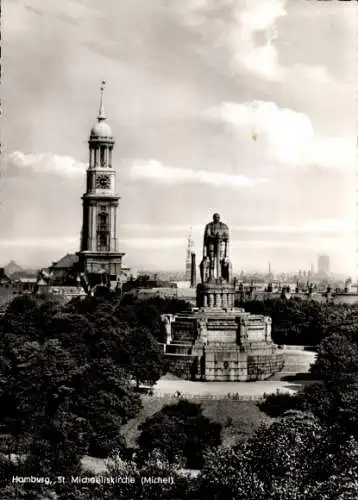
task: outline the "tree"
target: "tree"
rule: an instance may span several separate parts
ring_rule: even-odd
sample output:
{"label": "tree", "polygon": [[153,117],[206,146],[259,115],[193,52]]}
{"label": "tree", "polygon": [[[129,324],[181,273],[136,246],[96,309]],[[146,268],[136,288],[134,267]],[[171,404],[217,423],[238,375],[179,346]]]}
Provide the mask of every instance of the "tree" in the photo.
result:
{"label": "tree", "polygon": [[350,341],[345,335],[336,333],[323,340],[318,349],[317,357],[315,363],[311,368],[311,372],[313,376],[319,379],[327,381],[333,380],[340,377],[344,374],[358,374],[358,343]]}
{"label": "tree", "polygon": [[239,304],[252,314],[263,314],[272,317],[272,338],[277,344],[310,345],[314,346],[320,343],[323,339],[331,334],[354,328],[356,330],[355,324],[356,324],[357,311],[354,307],[344,304],[332,304],[322,303],[312,300],[303,300],[299,298],[295,298],[288,300],[284,300],[275,298],[262,301],[255,300],[245,301]]}
{"label": "tree", "polygon": [[68,352],[63,349],[59,341],[50,339],[43,344],[36,342],[24,342],[23,345],[16,344],[1,354],[0,375],[0,391],[1,423],[14,435],[31,432],[32,426],[36,426],[39,419],[46,417],[53,417],[62,403],[71,391],[71,381],[77,376],[81,376],[81,370]]}
{"label": "tree", "polygon": [[270,498],[280,500],[308,499],[304,493],[306,486],[310,485],[312,467],[314,463],[315,453],[325,432],[319,422],[311,415],[300,412],[288,412],[285,417],[277,419],[269,426],[265,425],[261,426],[253,437],[231,449],[222,449],[215,453],[211,453],[207,455],[204,467],[199,476],[197,483],[196,498],[205,498],[209,500],[218,500],[222,498],[234,498],[238,500]]}
{"label": "tree", "polygon": [[[16,342],[10,343],[0,353],[0,421],[5,431],[14,436],[19,444],[26,442],[28,447],[32,437],[44,423],[46,419],[55,420],[60,411],[64,411],[69,422],[78,419],[86,421],[87,431],[83,431],[87,446],[101,456],[113,448],[124,444],[120,434],[120,427],[129,419],[135,417],[141,406],[139,396],[133,393],[128,373],[121,369],[110,357],[91,360],[88,356],[82,356],[81,350],[85,345],[82,339],[62,334],[63,329],[59,328],[59,336],[72,352],[64,349],[61,341],[57,338],[47,340],[43,343],[27,341],[21,344],[21,339],[16,337]],[[60,326],[63,322],[68,326],[68,318],[60,318]]]}
{"label": "tree", "polygon": [[[57,489],[58,500],[86,500],[93,498],[107,500],[146,500],[150,499],[165,500],[189,500],[190,480],[180,472],[179,467],[169,463],[167,459],[158,451],[152,453],[144,463],[140,465],[132,461],[125,460],[117,453],[112,455],[107,465],[107,471],[97,476],[98,484],[64,485]],[[110,484],[113,478],[119,478],[117,484]],[[91,477],[95,479],[97,475]]]}
{"label": "tree", "polygon": [[38,336],[38,331],[41,326],[40,313],[40,309],[38,301],[33,297],[29,295],[21,295],[23,296],[16,297],[9,305],[4,316],[3,317],[0,322],[0,335],[9,334],[29,338],[27,339],[37,340]]}
{"label": "tree", "polygon": [[125,295],[121,303],[116,306],[115,313],[120,322],[124,323],[131,327],[139,326],[148,329],[155,339],[159,342],[165,342],[166,338],[165,330],[161,320],[161,314],[177,314],[178,312],[189,311],[192,307],[188,302],[174,298],[168,299],[158,297],[154,297],[144,300],[138,299],[130,295]]}
{"label": "tree", "polygon": [[165,371],[165,364],[162,347],[158,343],[151,334],[150,331],[142,327],[124,328],[123,336],[120,343],[120,349],[123,365],[136,381],[138,388],[140,383],[147,383],[151,385],[155,384]]}
{"label": "tree", "polygon": [[337,435],[339,428],[335,427],[327,436],[327,438],[323,441],[318,459],[319,464],[317,477],[317,481],[312,483],[309,487],[307,493],[312,498],[321,498],[324,500],[349,500],[357,496],[358,488],[358,439],[352,436],[343,441]]}
{"label": "tree", "polygon": [[63,410],[58,413],[54,419],[44,419],[32,434],[27,456],[23,463],[18,467],[18,475],[26,477],[35,476],[40,473],[44,477],[49,477],[54,480],[59,476],[63,476],[68,477],[72,474],[78,474],[81,469],[80,458],[87,452],[88,446],[84,437],[88,426],[86,420],[70,414]]}
{"label": "tree", "polygon": [[95,331],[93,326],[85,316],[79,314],[59,312],[49,319],[46,334],[47,338],[54,338],[59,340],[61,344],[76,360],[80,364],[87,363],[91,358],[91,347],[95,340]]}
{"label": "tree", "polygon": [[219,446],[221,442],[221,424],[211,421],[206,417],[202,413],[201,405],[185,400],[180,400],[177,404],[164,406],[160,411],[156,413],[139,426],[141,433],[138,438],[138,444],[145,456],[150,452],[157,449],[164,453],[170,463],[174,463],[183,458],[188,468],[201,468],[203,464],[203,456],[206,450]]}
{"label": "tree", "polygon": [[259,500],[266,498],[264,484],[259,478],[257,474],[251,466],[251,457],[248,449],[246,443],[242,443],[240,448],[222,447],[217,450],[208,452],[205,456],[205,461],[204,466],[195,482],[193,499],[205,498],[207,500],[233,499],[238,500]]}
{"label": "tree", "polygon": [[138,387],[140,383],[154,384],[165,371],[164,358],[162,354],[163,350],[154,337],[149,328],[150,324],[155,329],[161,325],[160,316],[154,306],[140,304],[139,311],[133,306],[125,306],[117,305],[115,309],[113,303],[107,300],[97,299],[89,301],[95,310],[88,310],[88,304],[71,303],[68,313],[55,316],[48,330],[58,337],[72,353],[74,346],[77,350],[77,357],[86,355],[88,359],[96,360],[108,358],[125,370],[136,380]]}
{"label": "tree", "polygon": [[194,498],[205,498],[209,500],[218,500],[222,498],[235,498],[236,500],[269,498],[277,500],[309,500],[313,498],[349,500],[356,497],[358,489],[358,444],[357,437],[349,434],[339,421],[333,425],[327,425],[308,412],[289,411],[269,425],[262,425],[248,441],[233,448],[223,448],[207,454],[204,466],[196,482]]}
{"label": "tree", "polygon": [[[323,339],[317,350],[316,362],[311,367],[311,375],[319,381],[309,385],[292,395],[271,394],[258,407],[271,416],[282,416],[287,409],[300,409],[310,411],[324,423],[332,426],[338,424],[347,431],[357,436],[358,421],[357,417],[358,407],[358,342],[355,334],[356,328],[352,325],[345,323],[338,332],[334,333]],[[352,309],[352,317],[356,314],[356,309]]]}
{"label": "tree", "polygon": [[268,426],[261,426],[250,441],[248,445],[251,457],[251,464],[260,479],[265,485],[265,490],[274,492],[277,496],[280,491],[283,498],[295,498],[295,492],[300,492],[310,480],[310,476],[314,467],[315,453],[319,446],[325,431],[317,418],[310,414],[297,411],[288,411],[282,418],[278,419]]}
{"label": "tree", "polygon": [[128,374],[109,359],[98,360],[87,366],[83,374],[83,379],[78,381],[74,388],[71,409],[73,413],[87,420],[90,426],[87,436],[90,454],[97,457],[106,458],[113,448],[124,448],[124,442],[119,429],[130,419],[137,415],[141,407],[141,402],[139,396],[133,393]]}

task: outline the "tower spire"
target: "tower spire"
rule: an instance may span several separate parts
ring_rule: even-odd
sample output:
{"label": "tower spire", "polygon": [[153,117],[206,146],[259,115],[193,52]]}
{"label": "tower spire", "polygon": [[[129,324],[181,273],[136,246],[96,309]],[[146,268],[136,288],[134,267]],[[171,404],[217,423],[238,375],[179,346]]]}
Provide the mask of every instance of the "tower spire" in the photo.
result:
{"label": "tower spire", "polygon": [[105,113],[104,111],[103,98],[104,88],[106,84],[105,80],[101,82],[100,93],[100,104],[99,108],[98,121],[102,121],[106,119]]}

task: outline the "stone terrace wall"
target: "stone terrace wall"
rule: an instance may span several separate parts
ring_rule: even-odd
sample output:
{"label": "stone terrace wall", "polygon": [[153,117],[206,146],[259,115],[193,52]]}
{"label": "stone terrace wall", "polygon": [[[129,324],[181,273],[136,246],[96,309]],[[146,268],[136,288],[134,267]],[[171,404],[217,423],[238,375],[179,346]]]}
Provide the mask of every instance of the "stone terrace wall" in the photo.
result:
{"label": "stone terrace wall", "polygon": [[248,355],[247,362],[247,380],[265,380],[274,373],[279,372],[283,368],[284,364],[284,359],[282,353],[278,353],[274,354],[268,353],[269,354]]}
{"label": "stone terrace wall", "polygon": [[166,354],[165,357],[166,360],[169,364],[169,371],[173,374],[183,379],[190,380],[194,371],[197,372],[199,371],[199,360],[198,356],[179,354]]}
{"label": "stone terrace wall", "polygon": [[245,381],[264,380],[282,369],[284,362],[283,354],[279,352],[274,353],[272,348],[262,349],[256,354],[241,352],[233,346],[224,348],[219,346],[207,349],[205,361],[205,377],[207,381]]}

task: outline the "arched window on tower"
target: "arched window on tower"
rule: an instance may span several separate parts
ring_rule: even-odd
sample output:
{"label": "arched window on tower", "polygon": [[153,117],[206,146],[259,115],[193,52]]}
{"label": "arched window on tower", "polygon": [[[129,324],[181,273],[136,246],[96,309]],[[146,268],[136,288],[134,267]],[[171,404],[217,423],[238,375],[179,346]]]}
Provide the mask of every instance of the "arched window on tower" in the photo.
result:
{"label": "arched window on tower", "polygon": [[106,147],[101,145],[100,148],[100,164],[102,167],[106,165]]}
{"label": "arched window on tower", "polygon": [[93,149],[93,165],[94,167],[98,166],[98,148],[96,145]]}
{"label": "arched window on tower", "polygon": [[97,219],[97,251],[109,251],[109,220],[108,213],[103,211],[98,214]]}

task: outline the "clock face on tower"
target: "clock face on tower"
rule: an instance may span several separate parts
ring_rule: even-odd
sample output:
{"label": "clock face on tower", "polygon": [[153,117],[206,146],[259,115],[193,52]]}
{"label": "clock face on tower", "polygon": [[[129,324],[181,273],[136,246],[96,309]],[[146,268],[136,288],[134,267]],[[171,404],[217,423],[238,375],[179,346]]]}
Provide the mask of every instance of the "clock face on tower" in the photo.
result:
{"label": "clock face on tower", "polygon": [[110,178],[110,176],[103,174],[96,176],[96,186],[97,188],[106,189],[110,188],[111,183]]}

